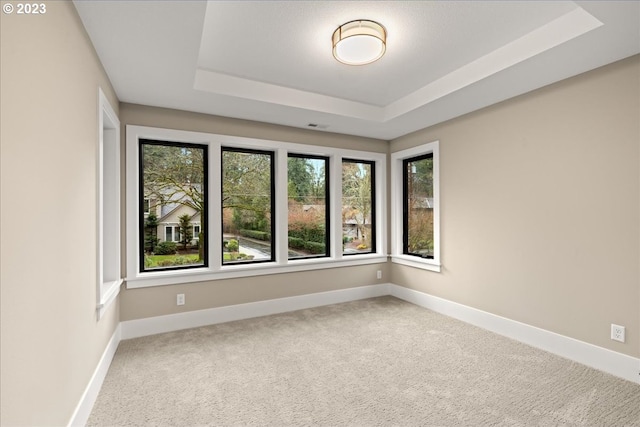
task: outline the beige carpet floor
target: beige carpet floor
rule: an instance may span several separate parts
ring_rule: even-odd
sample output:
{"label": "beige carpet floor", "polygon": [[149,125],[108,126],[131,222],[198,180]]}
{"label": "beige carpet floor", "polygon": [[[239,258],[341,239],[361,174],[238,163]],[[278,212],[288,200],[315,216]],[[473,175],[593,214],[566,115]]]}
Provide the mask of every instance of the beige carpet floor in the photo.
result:
{"label": "beige carpet floor", "polygon": [[344,426],[640,426],[640,386],[391,297],[377,298],[216,325],[123,341],[120,345],[89,420],[90,426],[241,426]]}

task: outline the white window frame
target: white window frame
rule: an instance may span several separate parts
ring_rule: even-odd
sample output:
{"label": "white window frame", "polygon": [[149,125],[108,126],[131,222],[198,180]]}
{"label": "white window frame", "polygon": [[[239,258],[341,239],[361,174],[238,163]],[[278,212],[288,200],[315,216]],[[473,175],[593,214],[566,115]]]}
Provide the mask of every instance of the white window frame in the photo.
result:
{"label": "white window frame", "polygon": [[[167,242],[174,242],[173,237],[174,230],[174,226],[172,225],[165,225],[164,228],[164,238],[163,240]],[[170,229],[171,234],[171,238],[169,240],[168,237],[168,233],[167,233]]]}
{"label": "white window frame", "polygon": [[[180,232],[180,225],[172,224],[165,224],[164,227],[163,235],[163,239],[160,241],[165,241],[169,242],[178,243],[180,242],[181,233]],[[171,231],[171,240],[167,240],[167,230],[170,229]]]}
{"label": "white window frame", "polygon": [[[241,277],[379,263],[387,262],[386,183],[386,168],[387,154],[320,146],[206,133],[127,125],[126,130],[126,184],[127,288],[137,288]],[[209,265],[185,270],[162,270],[141,272],[139,256],[140,247],[139,236],[139,200],[138,145],[140,139],[208,145],[209,204],[207,213]],[[274,151],[276,201],[276,230],[275,261],[251,264],[222,265],[222,241],[221,170],[221,146]],[[329,157],[330,176],[329,183],[331,214],[330,226],[331,240],[330,256],[321,258],[288,259],[287,219],[287,162],[288,152]],[[367,160],[375,162],[376,220],[375,228],[377,247],[374,253],[343,256],[342,248],[341,200],[342,194],[342,158]]]}
{"label": "white window frame", "polygon": [[99,320],[106,310],[116,298],[119,293],[123,279],[121,273],[121,247],[120,200],[121,196],[120,187],[120,122],[115,112],[109,103],[103,91],[99,87],[98,92],[98,129],[97,166],[97,273],[96,281],[97,317]]}
{"label": "white window frame", "polygon": [[[392,225],[391,234],[391,261],[396,263],[436,272],[441,272],[440,229],[440,202],[439,179],[439,140],[397,152],[391,154],[391,188],[392,198],[391,221]],[[427,259],[403,253],[403,236],[404,232],[403,209],[403,160],[420,156],[426,154],[433,154],[433,186],[434,206],[433,210],[434,216],[434,259]]]}

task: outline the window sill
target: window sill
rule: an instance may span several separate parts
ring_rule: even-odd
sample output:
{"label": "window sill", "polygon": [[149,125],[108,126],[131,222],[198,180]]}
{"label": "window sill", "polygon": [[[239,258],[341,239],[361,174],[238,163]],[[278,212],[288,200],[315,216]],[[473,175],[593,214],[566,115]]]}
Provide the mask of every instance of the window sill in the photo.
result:
{"label": "window sill", "polygon": [[433,260],[429,260],[423,259],[416,257],[404,255],[392,255],[390,260],[394,263],[409,266],[416,268],[441,273],[441,264]]}
{"label": "window sill", "polygon": [[102,318],[103,315],[111,304],[114,302],[120,291],[122,283],[124,282],[124,279],[120,279],[107,283],[102,284],[101,288],[102,290],[102,295],[100,296],[100,300],[96,307],[98,320]]}
{"label": "window sill", "polygon": [[209,268],[201,268],[185,270],[177,270],[150,272],[141,273],[135,277],[127,277],[125,286],[130,289],[198,282],[276,274],[344,267],[383,263],[387,262],[387,256],[378,254],[368,254],[366,255],[350,256],[338,259],[334,258],[324,258],[289,260],[284,264],[272,263],[240,264],[223,266],[216,270]]}

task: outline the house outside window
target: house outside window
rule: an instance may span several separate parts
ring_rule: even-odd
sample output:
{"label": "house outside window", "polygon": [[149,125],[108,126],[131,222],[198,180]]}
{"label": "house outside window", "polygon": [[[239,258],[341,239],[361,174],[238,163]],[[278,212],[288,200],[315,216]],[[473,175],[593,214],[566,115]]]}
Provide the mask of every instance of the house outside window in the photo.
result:
{"label": "house outside window", "polygon": [[[140,170],[139,189],[141,209],[140,226],[140,252],[142,271],[206,266],[205,247],[195,243],[189,234],[192,226],[197,225],[201,227],[202,219],[206,217],[207,199],[207,147],[203,145],[152,140],[141,140],[139,146]],[[184,234],[183,229],[189,231]]]}
{"label": "house outside window", "polygon": [[[251,276],[386,262],[386,154],[313,145],[129,125],[127,129],[127,178],[126,189],[127,213],[127,287],[133,288]],[[355,217],[351,226],[342,218],[343,188],[343,165],[354,166],[366,173],[360,176],[373,182],[364,186],[371,210],[370,219],[368,212]],[[290,194],[300,204],[301,211],[311,216],[321,232],[317,244],[324,247],[321,254],[289,247],[289,199]],[[289,161],[311,163],[309,183],[313,184],[311,192],[294,194],[289,178]],[[361,224],[360,232],[355,231],[353,244],[367,242],[366,247],[347,252],[343,246],[344,232],[359,220]]]}

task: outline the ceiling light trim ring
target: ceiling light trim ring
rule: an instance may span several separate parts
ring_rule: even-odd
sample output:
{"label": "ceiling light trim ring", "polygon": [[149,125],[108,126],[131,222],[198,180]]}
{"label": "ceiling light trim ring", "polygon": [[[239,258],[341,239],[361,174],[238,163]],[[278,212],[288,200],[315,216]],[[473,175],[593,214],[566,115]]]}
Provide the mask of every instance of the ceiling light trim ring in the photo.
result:
{"label": "ceiling light trim ring", "polygon": [[338,61],[347,65],[364,65],[369,64],[381,58],[386,51],[386,37],[387,35],[385,27],[375,21],[363,19],[358,19],[343,24],[336,29],[332,36],[333,55]]}

